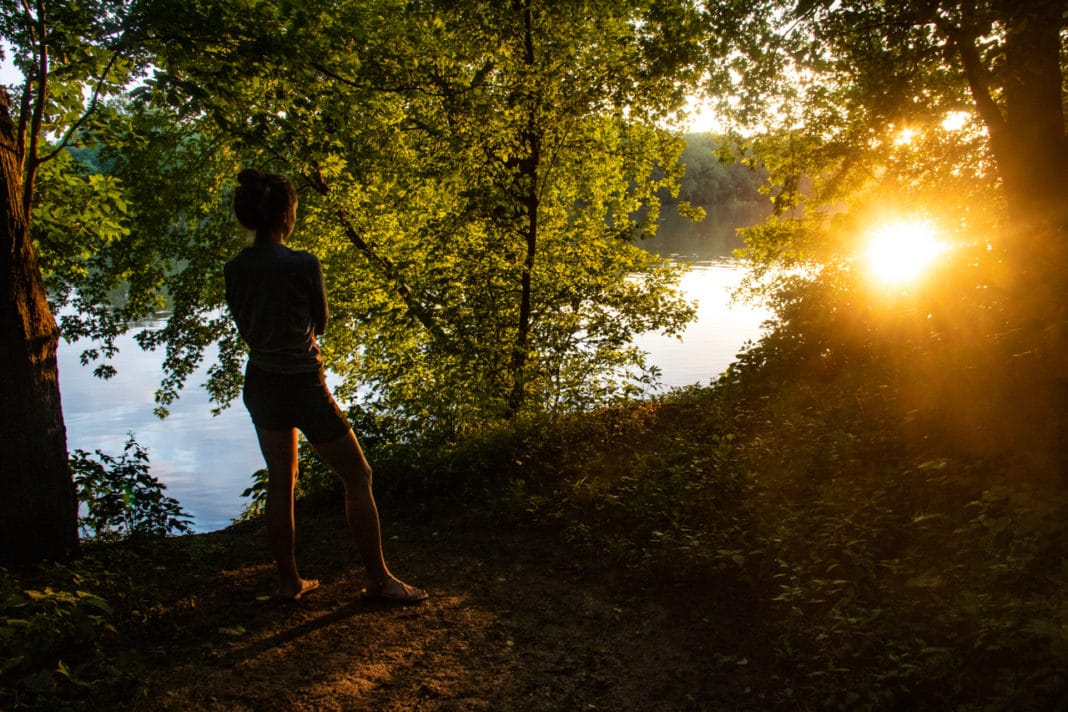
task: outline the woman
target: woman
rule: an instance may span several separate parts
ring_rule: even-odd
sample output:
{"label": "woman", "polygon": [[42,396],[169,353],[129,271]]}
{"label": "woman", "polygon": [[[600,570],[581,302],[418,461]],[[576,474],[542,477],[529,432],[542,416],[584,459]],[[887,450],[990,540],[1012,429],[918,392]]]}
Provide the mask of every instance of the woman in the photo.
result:
{"label": "woman", "polygon": [[328,312],[321,266],[317,258],[308,252],[291,250],[283,244],[294,228],[298,201],[294,187],[286,178],[249,169],[240,172],[233,202],[234,213],[242,226],[255,233],[255,241],[225,265],[226,299],[240,333],[249,348],[243,398],[253,421],[268,470],[266,521],[269,542],[279,573],[278,597],[283,600],[296,600],[319,585],[317,581],[300,578],[295,558],[294,486],[298,475],[298,430],[302,431],[319,456],[335,471],[344,484],[346,517],[370,580],[364,592],[365,598],[405,604],[426,601],[428,594],[395,578],[387,568],[382,551],[379,518],[371,487],[372,473],[350,425],[326,386],[317,336],[322,334],[327,322]]}

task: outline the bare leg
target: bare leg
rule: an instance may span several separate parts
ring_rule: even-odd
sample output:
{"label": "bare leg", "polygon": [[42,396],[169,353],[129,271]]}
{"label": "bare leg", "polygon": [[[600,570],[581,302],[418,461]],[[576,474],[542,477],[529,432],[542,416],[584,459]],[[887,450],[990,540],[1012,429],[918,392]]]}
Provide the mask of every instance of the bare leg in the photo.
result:
{"label": "bare leg", "polygon": [[345,490],[345,511],[348,524],[370,581],[369,591],[382,596],[410,602],[426,599],[425,592],[403,583],[390,572],[385,562],[382,547],[379,515],[372,491],[372,471],[353,432],[349,430],[346,434],[332,441],[312,446],[341,479]]}
{"label": "bare leg", "polygon": [[318,586],[318,582],[302,579],[299,575],[295,558],[294,489],[298,472],[297,447],[297,429],[278,431],[261,430],[257,427],[257,434],[268,471],[268,490],[266,508],[266,522],[269,544],[277,565],[279,577],[278,597],[283,598],[298,598],[304,593]]}

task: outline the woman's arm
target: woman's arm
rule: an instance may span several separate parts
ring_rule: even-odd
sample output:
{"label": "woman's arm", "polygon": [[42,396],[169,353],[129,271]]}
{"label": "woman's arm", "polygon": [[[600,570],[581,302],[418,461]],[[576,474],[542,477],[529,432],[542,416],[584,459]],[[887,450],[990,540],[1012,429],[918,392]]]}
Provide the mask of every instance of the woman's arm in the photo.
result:
{"label": "woman's arm", "polygon": [[315,335],[323,335],[328,321],[328,308],[324,277],[321,264],[318,259],[313,256],[314,264],[314,276],[311,303],[312,319]]}

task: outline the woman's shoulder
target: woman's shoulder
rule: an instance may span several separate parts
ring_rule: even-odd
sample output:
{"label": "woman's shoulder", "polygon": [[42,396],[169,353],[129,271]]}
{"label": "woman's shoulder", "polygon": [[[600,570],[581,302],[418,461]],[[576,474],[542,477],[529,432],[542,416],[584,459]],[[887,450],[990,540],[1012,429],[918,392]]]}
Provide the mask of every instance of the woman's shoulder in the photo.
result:
{"label": "woman's shoulder", "polygon": [[290,270],[296,265],[309,269],[320,269],[320,262],[314,254],[305,250],[296,250],[284,245],[276,244],[272,245],[257,245],[245,248],[227,261],[225,266],[227,270],[238,268],[243,265],[247,265],[253,269],[273,263],[279,265],[289,265]]}
{"label": "woman's shoulder", "polygon": [[231,257],[225,262],[224,269],[230,271],[243,263],[248,261],[249,257],[250,248],[246,247]]}
{"label": "woman's shoulder", "polygon": [[320,269],[320,261],[316,255],[309,251],[305,250],[291,250],[292,255],[302,263],[311,268]]}

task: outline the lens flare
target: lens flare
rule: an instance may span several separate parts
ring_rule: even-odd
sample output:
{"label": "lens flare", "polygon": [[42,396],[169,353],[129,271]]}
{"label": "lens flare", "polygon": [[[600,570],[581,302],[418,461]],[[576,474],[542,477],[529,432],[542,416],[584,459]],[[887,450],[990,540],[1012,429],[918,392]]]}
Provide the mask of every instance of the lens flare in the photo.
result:
{"label": "lens flare", "polygon": [[928,223],[915,221],[903,221],[884,225],[872,232],[868,239],[864,257],[868,270],[877,281],[890,284],[900,284],[917,279],[924,271],[947,247],[938,240],[936,231]]}

